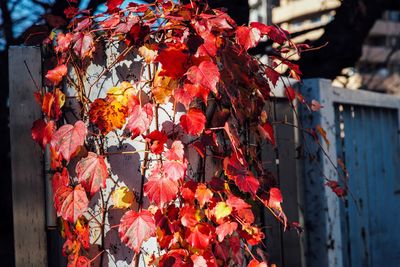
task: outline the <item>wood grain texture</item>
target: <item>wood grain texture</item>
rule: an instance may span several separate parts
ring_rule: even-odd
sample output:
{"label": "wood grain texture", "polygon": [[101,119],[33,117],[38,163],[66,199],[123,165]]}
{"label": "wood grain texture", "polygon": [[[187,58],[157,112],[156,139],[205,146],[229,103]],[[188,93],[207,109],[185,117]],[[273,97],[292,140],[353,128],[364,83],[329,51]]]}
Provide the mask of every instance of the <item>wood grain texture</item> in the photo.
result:
{"label": "wood grain texture", "polygon": [[24,62],[25,61],[37,84],[41,87],[41,55],[40,48],[34,47],[10,47],[9,52],[10,118],[11,151],[12,171],[13,210],[14,228],[15,263],[17,267],[38,266],[47,266],[45,219],[45,207],[43,165],[43,157],[39,146],[34,143],[31,137],[31,127],[34,120],[38,119],[41,115],[40,110],[32,94],[36,89],[35,84],[32,79]]}

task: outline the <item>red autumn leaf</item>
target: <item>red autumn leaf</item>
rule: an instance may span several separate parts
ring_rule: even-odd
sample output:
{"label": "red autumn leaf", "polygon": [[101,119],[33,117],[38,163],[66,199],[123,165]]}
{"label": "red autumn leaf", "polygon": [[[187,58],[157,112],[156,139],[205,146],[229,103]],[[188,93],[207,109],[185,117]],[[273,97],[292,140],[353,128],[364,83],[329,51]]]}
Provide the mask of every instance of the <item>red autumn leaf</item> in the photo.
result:
{"label": "red autumn leaf", "polygon": [[76,263],[76,267],[89,267],[91,266],[91,262],[90,261],[87,257],[83,256],[79,256]]}
{"label": "red autumn leaf", "polygon": [[53,69],[48,71],[45,77],[51,82],[54,84],[52,85],[57,85],[61,82],[63,78],[67,73],[67,66],[64,64],[60,64],[62,65],[59,65]]}
{"label": "red autumn leaf", "polygon": [[189,52],[185,44],[180,43],[174,44],[176,43],[167,43],[167,47],[160,47],[159,52],[158,50],[158,55],[155,61],[162,63],[162,72],[159,74],[175,78],[179,78],[185,73],[187,69],[187,65],[189,57]]}
{"label": "red autumn leaf", "polygon": [[283,202],[283,198],[281,192],[279,188],[271,188],[269,192],[269,199],[267,203],[268,206],[272,208],[275,208],[279,210],[281,209],[281,203]]}
{"label": "red autumn leaf", "polygon": [[126,129],[133,133],[131,137],[134,138],[144,133],[149,127],[152,121],[153,117],[153,108],[151,103],[147,103],[142,107],[139,105],[134,106],[134,107],[128,118],[128,123],[127,121]]}
{"label": "red autumn leaf", "polygon": [[222,242],[227,235],[232,235],[235,230],[237,229],[238,225],[236,222],[230,222],[228,221],[223,223],[216,228],[216,233],[218,237],[218,241],[221,242]]}
{"label": "red autumn leaf", "polygon": [[205,126],[206,118],[202,111],[199,109],[195,108],[191,108],[187,113],[181,116],[180,120],[180,124],[183,130],[187,133],[193,135],[198,135],[203,131]]}
{"label": "red autumn leaf", "polygon": [[239,211],[245,209],[249,209],[251,206],[242,199],[233,195],[229,195],[226,201],[227,204],[231,207]]}
{"label": "red autumn leaf", "polygon": [[106,6],[108,7],[107,13],[108,12],[112,12],[116,9],[120,7],[119,6],[125,1],[123,0],[107,0]]}
{"label": "red autumn leaf", "polygon": [[57,130],[52,136],[51,145],[56,151],[60,151],[64,159],[69,163],[71,156],[73,156],[84,143],[87,133],[87,129],[83,121],[77,121],[74,126],[69,124],[64,125]]}
{"label": "red autumn leaf", "polygon": [[259,187],[259,182],[253,175],[250,171],[249,171],[248,175],[244,176],[240,175],[237,176],[235,181],[237,185],[241,191],[251,193],[254,195],[255,195]]}
{"label": "red autumn leaf", "polygon": [[156,130],[145,136],[144,135],[145,141],[149,143],[150,151],[153,153],[157,154],[161,154],[162,153],[164,149],[164,145],[166,142],[168,138],[166,134],[163,132]]}
{"label": "red autumn leaf", "polygon": [[277,43],[283,45],[288,38],[289,33],[286,31],[282,29],[275,26],[269,26],[259,22],[252,22],[251,24],[250,22],[250,27],[258,29],[262,35],[267,35],[269,39],[273,40],[272,41]]}
{"label": "red autumn leaf", "polygon": [[279,73],[272,68],[267,66],[265,69],[265,73],[268,78],[271,82],[273,86],[277,86],[276,85],[278,81],[281,76],[280,73]]}
{"label": "red autumn leaf", "polygon": [[60,187],[64,187],[69,185],[69,177],[68,170],[65,168],[63,168],[62,172],[57,172],[53,175],[52,180],[52,186],[53,194],[55,194]]}
{"label": "red autumn leaf", "polygon": [[121,219],[118,231],[122,242],[123,242],[137,253],[140,251],[143,242],[147,240],[152,236],[154,236],[156,231],[155,222],[152,214],[147,210],[142,210],[138,212],[131,210],[125,213]]}
{"label": "red autumn leaf", "polygon": [[67,186],[61,186],[56,192],[54,196],[54,203],[57,213],[57,215],[70,222],[75,223],[80,216],[87,210],[89,202],[85,191],[81,185],[78,185],[74,188]]}
{"label": "red autumn leaf", "polygon": [[192,206],[183,206],[185,207],[181,208],[179,213],[181,222],[183,226],[190,228],[194,227],[198,222],[198,221],[196,218],[196,209]]}
{"label": "red autumn leaf", "polygon": [[103,157],[92,152],[88,152],[88,156],[80,160],[76,166],[76,171],[78,179],[86,190],[90,195],[94,195],[100,188],[106,188],[106,179],[108,176],[107,166]]}
{"label": "red autumn leaf", "polygon": [[243,165],[234,153],[230,158],[226,157],[223,162],[224,170],[229,179],[233,180],[241,191],[250,193],[255,195],[259,187],[259,181],[253,176],[252,172],[248,170],[247,164]]}
{"label": "red autumn leaf", "polygon": [[267,122],[262,125],[258,125],[258,130],[261,136],[266,139],[274,146],[276,145],[274,130],[272,126],[269,122]]}
{"label": "red autumn leaf", "polygon": [[207,89],[213,91],[217,95],[217,91],[216,86],[220,78],[220,75],[218,67],[216,64],[210,61],[202,61],[198,66],[194,66],[190,67],[186,74],[189,81],[196,85],[199,85]]}
{"label": "red autumn leaf", "polygon": [[200,98],[206,105],[207,103],[207,98],[209,94],[210,90],[200,85],[196,85],[189,83],[184,83],[184,85],[174,90],[173,93],[175,100],[185,106],[186,110],[187,108],[188,110],[191,103],[194,99],[195,97]]}
{"label": "red autumn leaf", "polygon": [[72,18],[79,12],[79,8],[70,6],[64,9],[64,13],[66,17],[67,18],[71,19]]}
{"label": "red autumn leaf", "polygon": [[188,235],[186,239],[186,240],[193,248],[200,249],[206,249],[208,246],[211,238],[210,233],[210,229],[208,225],[203,223],[204,224],[198,224],[193,228],[191,230],[189,228],[187,232]]}
{"label": "red autumn leaf", "polygon": [[209,31],[205,31],[200,34],[204,41],[204,43],[198,47],[197,54],[200,56],[206,56],[215,57],[217,52],[216,39],[215,35]]}
{"label": "red autumn leaf", "polygon": [[148,182],[144,184],[144,194],[148,197],[150,201],[155,203],[158,207],[163,207],[165,203],[169,203],[171,201],[175,199],[178,193],[178,183],[171,179],[166,177],[164,173],[161,169],[159,165],[156,165],[152,170],[148,178]]}
{"label": "red autumn leaf", "polygon": [[261,37],[261,34],[259,29],[245,26],[238,26],[236,30],[236,42],[242,46],[246,51],[251,48],[255,47],[258,43]]}
{"label": "red autumn leaf", "polygon": [[339,197],[343,197],[347,195],[347,190],[344,188],[340,187],[339,183],[336,181],[332,180],[328,180],[326,183],[326,185],[330,187],[333,192]]}
{"label": "red autumn leaf", "polygon": [[95,47],[94,48],[94,43],[92,35],[89,33],[85,33],[77,32],[74,37],[74,43],[73,47],[75,54],[81,58],[82,59],[86,57],[91,57]]}
{"label": "red autumn leaf", "polygon": [[259,262],[258,260],[254,259],[252,259],[247,266],[248,267],[268,267],[268,265],[264,262]]}
{"label": "red autumn leaf", "polygon": [[318,111],[323,107],[317,100],[313,99],[311,102],[311,110],[315,112]]}
{"label": "red autumn leaf", "polygon": [[164,162],[163,166],[164,170],[164,174],[167,179],[172,179],[170,180],[178,181],[184,178],[185,173],[187,168],[187,162],[175,161],[168,160]]}
{"label": "red autumn leaf", "polygon": [[174,141],[171,146],[164,154],[164,155],[168,160],[172,161],[174,160],[179,161],[183,161],[184,157],[184,147],[181,141],[177,140],[178,141]]}
{"label": "red autumn leaf", "polygon": [[34,141],[35,141],[44,149],[47,144],[50,143],[52,136],[55,131],[55,125],[54,121],[50,121],[47,123],[43,120],[42,119],[38,119],[33,123],[32,130],[32,137]]}
{"label": "red autumn leaf", "polygon": [[73,34],[71,33],[67,33],[64,35],[63,33],[59,33],[57,36],[57,46],[54,48],[56,52],[61,53],[66,52],[69,48],[70,45],[73,38]]}
{"label": "red autumn leaf", "polygon": [[199,184],[197,187],[195,194],[195,198],[199,201],[200,207],[201,208],[207,203],[208,203],[213,196],[213,194],[211,190],[207,188],[208,187],[204,184]]}
{"label": "red autumn leaf", "polygon": [[99,98],[90,104],[89,116],[90,122],[94,123],[99,129],[101,133],[105,135],[111,131],[122,128],[125,123],[127,114],[127,108],[117,101],[110,102],[105,99]]}

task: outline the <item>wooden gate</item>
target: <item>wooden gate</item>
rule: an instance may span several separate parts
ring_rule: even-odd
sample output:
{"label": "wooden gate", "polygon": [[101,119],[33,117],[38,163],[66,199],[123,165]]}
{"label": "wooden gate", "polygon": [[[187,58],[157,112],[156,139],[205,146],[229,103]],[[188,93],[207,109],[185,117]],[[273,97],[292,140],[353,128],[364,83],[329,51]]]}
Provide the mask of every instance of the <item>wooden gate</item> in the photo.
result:
{"label": "wooden gate", "polygon": [[[362,266],[400,266],[400,233],[397,228],[400,221],[400,172],[399,119],[400,97],[362,91],[356,91],[332,87],[329,80],[308,80],[303,87],[303,91],[307,97],[319,100],[324,108],[311,117],[304,112],[303,120],[305,127],[319,125],[324,128],[331,143],[330,147],[323,145],[332,162],[323,157],[324,152],[317,148],[319,159],[305,162],[304,170],[306,205],[306,245],[308,266],[347,266],[351,267]],[[337,170],[343,174],[338,182],[348,184],[349,194],[346,200],[341,200],[325,185],[319,169],[330,179],[338,180]],[[338,158],[346,164],[348,178],[342,178],[346,176],[337,164]]]}

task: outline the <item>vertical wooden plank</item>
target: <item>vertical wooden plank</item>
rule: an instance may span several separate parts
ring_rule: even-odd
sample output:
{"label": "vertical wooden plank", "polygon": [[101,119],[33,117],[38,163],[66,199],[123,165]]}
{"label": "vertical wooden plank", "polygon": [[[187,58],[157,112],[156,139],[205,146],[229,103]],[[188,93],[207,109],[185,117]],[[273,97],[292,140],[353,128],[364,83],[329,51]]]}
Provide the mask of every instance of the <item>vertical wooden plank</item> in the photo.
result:
{"label": "vertical wooden plank", "polygon": [[31,138],[31,128],[33,121],[41,116],[40,110],[33,96],[33,92],[36,90],[35,85],[25,65],[25,62],[39,87],[41,84],[41,55],[40,48],[34,47],[12,47],[9,49],[10,119],[11,153],[12,171],[13,210],[14,228],[15,261],[17,267],[38,266],[47,266],[46,240],[45,221],[45,211],[44,186],[42,154],[39,147],[35,144]]}
{"label": "vertical wooden plank", "polygon": [[[335,166],[337,158],[336,145],[331,145],[329,149],[322,139],[319,139],[329,157],[326,157],[321,149],[318,148],[310,137],[304,144],[311,153],[305,159],[303,172],[305,184],[306,209],[306,248],[307,266],[343,266],[341,222],[340,213],[340,201],[334,193],[324,185],[324,175],[330,179],[337,180],[338,176],[334,166],[331,164],[331,160]],[[305,80],[301,91],[307,99],[316,99],[325,107],[318,112],[311,114],[307,111],[302,110],[303,129],[312,128],[319,124],[327,133],[327,137],[332,144],[335,144],[336,129],[335,124],[334,96],[330,81],[319,79],[313,79],[309,80]]]}

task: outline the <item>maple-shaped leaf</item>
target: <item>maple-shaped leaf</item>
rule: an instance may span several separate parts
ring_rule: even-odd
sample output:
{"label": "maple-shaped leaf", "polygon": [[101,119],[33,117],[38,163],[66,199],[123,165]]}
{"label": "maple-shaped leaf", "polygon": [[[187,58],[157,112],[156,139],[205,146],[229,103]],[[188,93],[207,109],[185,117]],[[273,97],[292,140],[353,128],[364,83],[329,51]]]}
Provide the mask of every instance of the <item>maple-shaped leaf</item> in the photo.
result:
{"label": "maple-shaped leaf", "polygon": [[172,179],[166,177],[164,173],[157,164],[152,170],[148,178],[148,180],[144,185],[144,194],[148,197],[150,201],[155,203],[158,207],[163,207],[165,203],[167,203],[175,199],[178,193],[178,182]]}
{"label": "maple-shaped leaf", "polygon": [[33,123],[32,130],[32,137],[34,141],[35,141],[44,149],[47,144],[50,143],[52,136],[55,131],[55,125],[54,121],[50,121],[47,123],[43,120],[42,119],[38,119]]}
{"label": "maple-shaped leaf", "polygon": [[129,190],[129,188],[125,186],[122,186],[112,191],[111,197],[113,204],[114,208],[122,209],[126,209],[132,206],[135,202],[135,197],[133,192]]}
{"label": "maple-shaped leaf", "polygon": [[166,178],[176,181],[183,179],[187,168],[187,162],[175,161],[166,160],[163,165],[164,170],[164,174]]}
{"label": "maple-shaped leaf", "polygon": [[156,229],[155,222],[152,214],[147,210],[142,210],[138,212],[131,210],[125,213],[121,219],[118,231],[122,242],[123,242],[129,247],[137,253],[140,251],[143,242],[148,240],[150,237],[155,235]]}
{"label": "maple-shaped leaf", "polygon": [[78,185],[74,188],[67,186],[63,186],[59,187],[54,196],[54,203],[57,213],[57,215],[70,222],[75,223],[80,216],[87,210],[89,202],[84,189],[81,185]]}
{"label": "maple-shaped leaf", "polygon": [[60,53],[64,53],[65,52],[69,49],[71,42],[73,38],[73,34],[71,33],[67,33],[64,35],[63,33],[59,33],[57,36],[57,44],[54,48],[56,52]]}
{"label": "maple-shaped leaf", "polygon": [[345,197],[347,195],[347,191],[346,188],[341,187],[337,181],[332,180],[328,180],[325,184],[325,185],[329,186],[334,193],[339,197]]}
{"label": "maple-shaped leaf", "polygon": [[183,161],[184,157],[184,147],[181,141],[177,140],[178,141],[174,141],[171,146],[164,154],[164,155],[168,160],[173,161]]}
{"label": "maple-shaped leaf", "polygon": [[246,51],[251,48],[255,47],[258,44],[261,37],[261,33],[259,29],[245,26],[238,26],[236,30],[236,42],[242,46]]}
{"label": "maple-shaped leaf", "polygon": [[180,124],[183,130],[187,133],[193,135],[198,135],[204,130],[206,121],[206,118],[203,112],[199,109],[195,108],[191,108],[188,112],[180,117]]}
{"label": "maple-shaped leaf", "polygon": [[61,173],[59,172],[57,172],[53,175],[52,180],[52,186],[53,194],[55,194],[60,187],[64,187],[69,185],[70,179],[69,181],[69,176],[67,168],[64,167]]}
{"label": "maple-shaped leaf", "polygon": [[106,135],[108,133],[116,129],[121,129],[125,123],[127,114],[127,108],[117,101],[110,102],[102,98],[98,98],[93,102],[91,103],[89,113],[89,120],[98,127],[102,134]]}
{"label": "maple-shaped leaf", "polygon": [[132,138],[134,138],[144,133],[149,127],[152,121],[153,117],[153,107],[151,103],[148,103],[143,106],[143,109],[140,105],[136,105],[133,109],[128,118],[128,123],[127,121],[126,129],[132,132]]}
{"label": "maple-shaped leaf", "polygon": [[266,75],[273,85],[273,86],[277,86],[276,85],[278,81],[281,76],[277,71],[272,68],[268,66],[265,69],[265,73]]}
{"label": "maple-shaped leaf", "polygon": [[107,167],[103,156],[97,154],[92,152],[88,152],[87,158],[82,158],[78,163],[75,170],[77,174],[78,180],[83,186],[86,190],[91,196],[95,194],[100,188],[106,188],[106,179],[108,175]]}
{"label": "maple-shaped leaf", "polygon": [[211,229],[210,228],[207,224],[203,223],[199,224],[198,224],[193,228],[190,230],[189,228],[187,232],[188,235],[186,239],[186,240],[193,248],[200,249],[206,249],[208,246],[210,242],[211,237],[210,234]]}
{"label": "maple-shaped leaf", "polygon": [[181,208],[179,213],[181,222],[183,226],[190,228],[195,226],[199,221],[196,216],[197,210],[192,206],[183,206],[185,207]]}
{"label": "maple-shaped leaf", "polygon": [[195,194],[195,198],[199,201],[200,207],[201,208],[207,203],[208,203],[213,196],[213,192],[209,189],[207,187],[205,184],[199,184],[197,187]]}
{"label": "maple-shaped leaf", "polygon": [[233,180],[241,191],[250,193],[255,195],[259,187],[259,182],[248,169],[247,162],[245,165],[241,163],[235,154],[231,154],[233,155],[229,158],[225,158],[223,162],[225,174],[227,175],[229,179]]}
{"label": "maple-shaped leaf", "polygon": [[107,90],[107,97],[106,99],[110,102],[116,101],[121,104],[121,105],[129,108],[139,104],[139,100],[136,95],[137,91],[132,84],[126,81],[123,81],[119,86],[113,87]]}
{"label": "maple-shaped leaf", "polygon": [[251,208],[251,205],[246,202],[242,199],[233,195],[229,195],[226,201],[227,204],[231,207],[239,211],[244,209],[248,209]]}
{"label": "maple-shaped leaf", "polygon": [[94,42],[92,35],[88,33],[77,32],[74,37],[74,42],[73,49],[76,55],[83,59],[83,58],[87,57],[91,57],[94,50],[95,49]]}
{"label": "maple-shaped leaf", "polygon": [[144,137],[146,141],[149,145],[150,151],[155,154],[160,154],[162,153],[164,149],[164,145],[166,142],[168,138],[166,134],[163,132],[156,130],[154,130],[149,134],[145,136]]}
{"label": "maple-shaped leaf", "polygon": [[51,145],[55,150],[60,151],[64,159],[69,163],[71,156],[73,156],[84,143],[87,133],[87,129],[83,121],[77,121],[74,125],[66,124],[59,128],[52,136]]}
{"label": "maple-shaped leaf", "polygon": [[210,90],[200,85],[195,85],[187,82],[173,91],[173,95],[175,100],[185,106],[185,107],[188,111],[190,105],[194,99],[196,97],[200,99],[207,105],[207,98],[209,94]]}
{"label": "maple-shaped leaf", "polygon": [[280,28],[279,27],[266,25],[262,23],[258,22],[252,22],[251,24],[250,22],[250,27],[258,29],[262,35],[265,35],[274,42],[278,43],[278,44],[282,45],[288,40],[288,36],[290,34],[286,31]]}
{"label": "maple-shaped leaf", "polygon": [[311,110],[315,112],[320,110],[323,106],[316,100],[314,98],[311,102],[311,107],[310,105]]}
{"label": "maple-shaped leaf", "polygon": [[185,73],[187,69],[187,65],[189,57],[189,52],[185,44],[179,43],[167,43],[166,46],[159,47],[158,56],[156,57],[156,61],[161,63],[162,67],[162,72],[159,74],[175,78],[179,78]]}
{"label": "maple-shaped leaf", "polygon": [[226,217],[230,215],[232,211],[232,209],[226,202],[222,201],[220,202],[218,202],[212,211],[212,212],[216,218],[217,222],[221,221],[219,220]]}
{"label": "maple-shaped leaf", "polygon": [[260,134],[263,138],[267,140],[274,146],[276,145],[274,130],[272,125],[268,122],[265,123],[261,125],[258,125],[258,130]]}
{"label": "maple-shaped leaf", "polygon": [[232,235],[235,230],[237,229],[238,225],[236,222],[232,222],[228,221],[223,223],[216,228],[216,233],[218,237],[218,241],[221,242],[222,242],[227,235]]}
{"label": "maple-shaped leaf", "polygon": [[247,266],[248,267],[268,267],[267,263],[263,262],[259,262],[258,260],[254,259],[252,259]]}
{"label": "maple-shaped leaf", "polygon": [[52,85],[57,85],[61,82],[63,78],[67,73],[67,66],[64,64],[60,64],[62,65],[59,65],[53,69],[48,71],[45,77],[51,82],[54,84]]}
{"label": "maple-shaped leaf", "polygon": [[187,79],[191,82],[196,85],[199,85],[207,89],[213,91],[217,95],[217,91],[216,86],[220,78],[220,73],[217,65],[214,63],[210,61],[202,61],[198,66],[194,66],[190,67],[186,74],[187,74]]}
{"label": "maple-shaped leaf", "polygon": [[158,73],[154,76],[153,82],[153,86],[151,90],[154,99],[157,104],[164,104],[168,102],[173,92],[178,86],[178,80],[168,76],[163,76]]}

